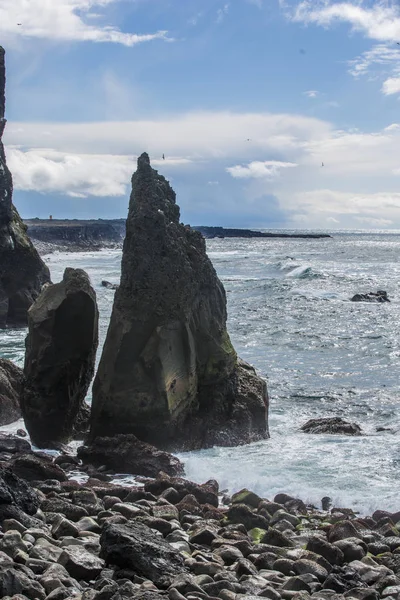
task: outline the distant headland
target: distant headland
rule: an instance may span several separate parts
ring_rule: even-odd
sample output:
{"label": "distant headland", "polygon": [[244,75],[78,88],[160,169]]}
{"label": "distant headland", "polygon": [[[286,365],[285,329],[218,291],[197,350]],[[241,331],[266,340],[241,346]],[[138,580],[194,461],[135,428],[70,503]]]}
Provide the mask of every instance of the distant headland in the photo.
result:
{"label": "distant headland", "polygon": [[[55,250],[76,251],[95,250],[103,248],[117,248],[122,247],[122,243],[125,236],[125,219],[96,220],[58,219],[28,219],[24,221],[28,228],[29,235],[41,254]],[[263,232],[246,229],[205,226],[193,226],[192,228],[201,232],[206,239],[219,238],[293,238],[308,239],[331,238],[329,234],[305,233]]]}

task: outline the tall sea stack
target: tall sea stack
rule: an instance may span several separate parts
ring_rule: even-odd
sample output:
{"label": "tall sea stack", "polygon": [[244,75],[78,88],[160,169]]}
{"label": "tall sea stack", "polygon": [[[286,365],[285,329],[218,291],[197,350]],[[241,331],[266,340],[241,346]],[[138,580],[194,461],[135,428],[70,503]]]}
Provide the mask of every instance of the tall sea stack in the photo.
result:
{"label": "tall sea stack", "polygon": [[226,329],[226,298],[224,289],[206,253],[205,242],[200,233],[179,223],[180,213],[175,194],[167,180],[151,167],[148,155],[144,153],[139,157],[137,170],[132,179],[132,188],[123,253],[121,284],[116,294],[109,328],[93,390],[91,437],[131,432],[142,440],[163,448],[190,449],[220,445],[239,445],[268,437],[267,418],[268,400],[265,382],[257,376],[253,368],[238,359]]}
{"label": "tall sea stack", "polygon": [[49,271],[39,256],[26,233],[27,229],[12,202],[13,187],[11,174],[6,164],[4,149],[1,139],[4,132],[6,121],[4,117],[5,111],[5,72],[4,49],[0,46],[0,327],[27,325],[27,311],[38,295],[43,284],[50,280]]}

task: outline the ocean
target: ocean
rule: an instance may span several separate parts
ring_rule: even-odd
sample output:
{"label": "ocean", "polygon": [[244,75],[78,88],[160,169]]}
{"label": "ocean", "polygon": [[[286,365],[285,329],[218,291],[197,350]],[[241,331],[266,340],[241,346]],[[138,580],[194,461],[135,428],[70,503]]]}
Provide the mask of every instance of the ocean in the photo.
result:
{"label": "ocean", "polygon": [[[400,367],[400,232],[367,231],[335,232],[330,239],[215,239],[207,241],[208,253],[226,289],[228,305],[228,329],[235,347],[241,357],[254,365],[267,381],[270,398],[270,440],[235,448],[217,448],[180,454],[188,478],[201,482],[214,477],[223,488],[231,492],[246,487],[269,499],[282,490],[319,506],[322,496],[330,496],[336,506],[351,507],[363,514],[371,514],[375,509],[400,510],[397,487],[400,482]],[[101,280],[119,283],[121,251],[105,251],[84,253],[54,253],[45,257],[54,282],[59,281],[66,266],[84,268],[89,274],[98,296],[100,315],[100,347],[104,341],[112,306],[114,292],[101,286]],[[310,418],[340,416],[359,424],[365,434],[361,437],[306,435],[299,428]],[[0,331],[0,354],[23,366],[25,330]],[[392,302],[383,304],[354,303],[349,300],[355,293],[373,291],[386,290]],[[7,426],[5,430],[14,430],[16,426]]]}

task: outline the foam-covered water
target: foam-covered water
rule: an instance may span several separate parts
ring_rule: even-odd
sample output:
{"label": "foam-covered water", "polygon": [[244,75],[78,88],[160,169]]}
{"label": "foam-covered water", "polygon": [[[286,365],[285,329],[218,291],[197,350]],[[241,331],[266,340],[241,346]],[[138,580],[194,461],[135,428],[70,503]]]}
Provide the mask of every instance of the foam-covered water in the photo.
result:
{"label": "foam-covered water", "polygon": [[[337,504],[356,507],[362,512],[369,512],[376,508],[400,509],[397,491],[399,482],[400,446],[399,383],[400,325],[400,233],[370,233],[334,233],[332,239],[310,240],[298,239],[239,239],[209,240],[207,244],[209,255],[226,288],[229,314],[228,327],[235,346],[242,358],[254,364],[267,380],[271,397],[270,420],[271,440],[237,448],[216,448],[182,455],[188,477],[200,481],[216,477],[222,486],[231,490],[246,486],[269,498],[279,491],[291,493],[318,504],[321,497],[329,494]],[[98,295],[100,314],[100,344],[104,341],[113,299],[113,292],[101,286],[101,279],[118,282],[121,253],[116,250],[91,253],[53,254],[47,258],[54,282],[60,279],[66,266],[82,267],[88,271]],[[359,423],[367,435],[357,438],[342,436],[313,436],[300,433],[299,428],[308,418],[338,415]],[[0,332],[0,352],[21,365],[23,361],[25,330]],[[385,289],[393,302],[386,304],[353,303],[348,300],[354,293]],[[379,427],[391,429],[377,433]]]}

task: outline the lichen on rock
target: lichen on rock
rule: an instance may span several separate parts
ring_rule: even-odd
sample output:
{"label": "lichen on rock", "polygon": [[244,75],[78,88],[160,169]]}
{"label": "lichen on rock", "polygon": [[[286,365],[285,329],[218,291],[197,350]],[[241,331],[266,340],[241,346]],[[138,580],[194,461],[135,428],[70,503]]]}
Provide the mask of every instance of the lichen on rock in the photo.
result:
{"label": "lichen on rock", "polygon": [[226,328],[226,298],[225,291],[206,253],[205,241],[200,233],[180,223],[180,212],[174,191],[166,179],[151,167],[148,155],[144,153],[138,158],[138,167],[132,178],[132,190],[122,262],[121,284],[116,292],[110,325],[93,390],[91,437],[128,433],[159,447],[178,448],[201,448],[216,444],[231,445],[246,443],[267,437],[267,415],[268,401],[265,382],[256,375],[255,370],[238,359]]}

